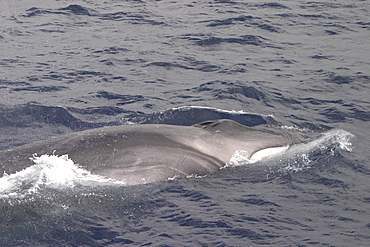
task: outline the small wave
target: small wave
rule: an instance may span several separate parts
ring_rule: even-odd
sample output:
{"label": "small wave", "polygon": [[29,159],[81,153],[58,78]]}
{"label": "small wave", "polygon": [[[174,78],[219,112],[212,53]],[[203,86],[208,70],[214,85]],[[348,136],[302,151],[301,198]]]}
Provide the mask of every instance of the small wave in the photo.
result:
{"label": "small wave", "polygon": [[272,116],[270,116],[259,114],[242,111],[230,110],[225,110],[212,107],[196,106],[184,106],[180,107],[177,107],[154,113],[136,116],[132,116],[128,118],[122,118],[121,121],[124,124],[130,124],[134,123],[145,124],[169,124],[182,125],[187,126],[196,124],[204,121],[216,119],[228,119],[233,120],[247,126],[254,126],[264,124],[269,124],[276,125],[277,123]]}
{"label": "small wave", "polygon": [[35,164],[14,174],[9,175],[5,174],[0,180],[0,198],[15,197],[21,197],[38,192],[41,188],[64,189],[73,188],[78,185],[88,186],[105,185],[124,184],[121,182],[95,175],[94,175],[78,166],[66,155],[59,156],[51,155],[41,155],[43,156],[31,158],[35,163]]}

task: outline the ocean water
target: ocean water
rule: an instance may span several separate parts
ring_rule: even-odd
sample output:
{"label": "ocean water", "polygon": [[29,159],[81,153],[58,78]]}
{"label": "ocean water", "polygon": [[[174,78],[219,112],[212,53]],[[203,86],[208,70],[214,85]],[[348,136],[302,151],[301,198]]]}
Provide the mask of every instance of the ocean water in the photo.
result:
{"label": "ocean water", "polygon": [[0,150],[76,131],[110,125],[158,123],[189,125],[206,120],[223,118],[232,119],[248,126],[263,124],[312,130],[331,130],[327,136],[299,148],[288,157],[245,164],[241,161],[206,177],[182,179],[135,186],[126,186],[89,173],[76,166],[68,157],[44,156],[35,158],[35,165],[17,174],[10,174],[0,179],[0,246],[301,246],[370,246],[370,124],[370,45],[370,2],[366,0],[273,1],[210,0],[204,1],[131,0],[81,1],[19,0],[0,2]]}

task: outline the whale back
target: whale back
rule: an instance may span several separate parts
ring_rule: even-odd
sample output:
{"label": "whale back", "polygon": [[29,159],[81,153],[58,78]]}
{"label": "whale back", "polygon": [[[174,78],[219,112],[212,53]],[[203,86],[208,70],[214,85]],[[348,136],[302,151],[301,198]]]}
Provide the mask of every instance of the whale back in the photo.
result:
{"label": "whale back", "polygon": [[40,156],[44,154],[53,155],[68,155],[75,163],[93,173],[122,181],[128,184],[136,184],[189,176],[203,176],[214,172],[227,164],[234,153],[241,149],[245,158],[249,158],[258,151],[269,148],[287,146],[304,141],[308,138],[304,134],[264,126],[258,127],[248,127],[230,120],[215,120],[200,123],[193,126],[153,125],[128,125],[107,127],[78,132],[18,147],[0,152],[0,175],[14,173],[34,164],[31,159],[34,154]]}
{"label": "whale back", "polygon": [[68,155],[75,163],[93,173],[122,181],[128,184],[136,184],[144,182],[150,182],[178,177],[184,177],[194,175],[201,176],[215,172],[227,163],[211,155],[201,152],[188,143],[202,138],[205,131],[192,127],[165,125],[126,125],[94,129],[70,134],[14,148],[0,152],[0,174],[12,174],[34,164],[31,158],[35,155],[40,156],[45,154],[52,155]]}

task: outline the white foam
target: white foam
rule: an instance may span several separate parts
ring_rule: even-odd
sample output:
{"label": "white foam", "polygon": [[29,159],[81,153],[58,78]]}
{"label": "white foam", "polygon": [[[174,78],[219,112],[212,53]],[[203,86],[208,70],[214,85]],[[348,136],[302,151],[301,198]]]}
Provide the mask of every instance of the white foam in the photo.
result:
{"label": "white foam", "polygon": [[307,153],[312,150],[317,149],[325,149],[331,146],[339,147],[341,149],[350,152],[352,151],[352,144],[350,140],[355,137],[354,135],[344,130],[339,129],[335,129],[324,133],[318,138],[309,142],[310,143],[305,143],[292,146],[292,152],[298,152],[302,153],[303,152]]}
{"label": "white foam", "polygon": [[0,180],[0,197],[19,196],[37,192],[41,188],[46,187],[56,189],[61,189],[72,188],[77,185],[87,185],[87,186],[103,184],[116,184],[120,182],[105,178],[101,176],[94,175],[78,166],[66,155],[61,156],[49,155],[41,155],[43,156],[31,158],[35,163],[35,164],[14,174],[8,175],[5,174]]}

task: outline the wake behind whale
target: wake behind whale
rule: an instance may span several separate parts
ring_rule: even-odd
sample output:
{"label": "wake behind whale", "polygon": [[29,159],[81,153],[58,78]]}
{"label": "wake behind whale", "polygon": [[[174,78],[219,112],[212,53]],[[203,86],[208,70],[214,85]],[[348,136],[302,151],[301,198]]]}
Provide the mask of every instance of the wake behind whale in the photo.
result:
{"label": "wake behind whale", "polygon": [[[29,182],[28,189],[35,188],[30,185],[48,183],[57,187],[61,184],[66,186],[74,184],[77,180],[85,184],[92,181],[103,183],[113,183],[132,185],[191,176],[203,176],[215,172],[228,164],[243,163],[250,163],[284,154],[291,154],[300,150],[306,152],[312,147],[322,145],[326,142],[332,142],[345,143],[351,134],[344,131],[334,131],[320,134],[291,129],[261,126],[255,127],[247,127],[230,120],[216,120],[199,123],[193,126],[180,126],[153,124],[141,125],[129,125],[100,128],[71,134],[23,146],[0,152],[0,166],[3,177],[8,183],[2,182],[2,187],[9,189],[10,183],[15,188],[21,184],[25,186],[25,182],[20,177],[27,177]],[[36,153],[37,157],[32,159]]]}

